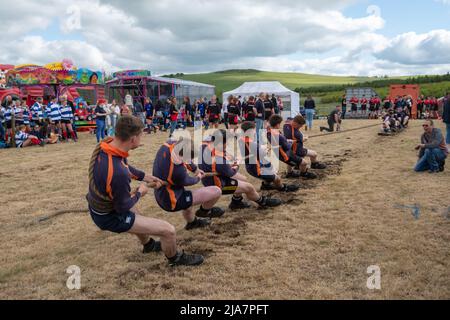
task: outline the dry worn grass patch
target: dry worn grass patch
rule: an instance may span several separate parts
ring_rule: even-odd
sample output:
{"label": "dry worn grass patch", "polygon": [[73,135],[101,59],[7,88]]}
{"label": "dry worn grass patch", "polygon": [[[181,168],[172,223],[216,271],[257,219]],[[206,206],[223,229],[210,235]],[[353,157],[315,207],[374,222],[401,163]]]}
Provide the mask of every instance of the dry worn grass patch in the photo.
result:
{"label": "dry worn grass patch", "polygon": [[[183,230],[184,222],[180,214],[165,214],[156,204],[151,193],[140,202],[140,209],[146,215],[168,220],[178,228],[178,244],[188,251],[202,252],[208,259],[200,268],[169,268],[163,255],[142,255],[137,239],[128,235],[116,235],[99,231],[87,214],[68,214],[37,224],[37,218],[59,209],[85,207],[88,160],[95,145],[95,138],[82,133],[80,142],[20,150],[0,150],[1,207],[0,214],[0,298],[13,299],[233,299],[267,298],[272,299],[343,299],[450,298],[450,220],[446,214],[449,207],[450,174],[448,168],[445,173],[434,175],[413,173],[411,169],[416,161],[416,154],[413,149],[422,130],[417,122],[409,130],[395,137],[377,137],[377,128],[312,139],[306,145],[318,151],[331,166],[319,181],[305,183],[295,197],[281,195],[287,204],[275,210],[262,211],[250,210],[241,213],[227,212],[225,218],[215,221],[209,230],[189,232]],[[145,136],[145,146],[131,153],[130,163],[150,171],[155,153],[167,134]],[[71,265],[80,265],[82,273],[82,290],[72,292],[66,288],[66,268]],[[366,288],[366,268],[371,265],[379,265],[382,273],[382,290],[373,292]],[[421,206],[421,219],[415,220],[409,210],[397,209],[393,205],[411,205],[416,203]],[[344,124],[347,129],[366,125],[367,121],[349,121]],[[228,205],[229,197],[223,197],[219,204],[224,207]]]}

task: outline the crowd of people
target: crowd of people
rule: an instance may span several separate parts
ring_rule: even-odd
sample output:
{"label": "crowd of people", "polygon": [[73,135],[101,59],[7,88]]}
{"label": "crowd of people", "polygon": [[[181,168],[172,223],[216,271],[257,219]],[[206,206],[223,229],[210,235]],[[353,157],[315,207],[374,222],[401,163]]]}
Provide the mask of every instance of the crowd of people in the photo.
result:
{"label": "crowd of people", "polygon": [[0,110],[0,142],[3,147],[14,145],[18,148],[22,148],[36,145],[43,146],[46,144],[53,144],[59,141],[65,142],[70,140],[77,141],[78,139],[74,124],[74,106],[72,102],[68,101],[66,96],[62,96],[58,99],[52,98],[48,104],[44,106],[42,97],[38,97],[30,108],[27,104],[27,98],[14,100],[11,96],[7,96]]}
{"label": "crowd of people", "polygon": [[141,120],[145,118],[148,133],[156,130],[169,131],[171,136],[177,128],[195,127],[196,129],[204,127],[206,129],[213,128],[217,128],[219,124],[223,123],[228,130],[229,127],[236,129],[239,122],[249,119],[256,122],[261,129],[264,115],[268,118],[268,114],[279,114],[283,109],[283,103],[280,97],[273,95],[262,93],[257,97],[252,96],[248,97],[236,97],[230,96],[223,104],[218,101],[217,96],[213,96],[208,102],[207,98],[198,99],[191,103],[190,97],[184,97],[181,103],[178,102],[176,97],[169,97],[165,102],[158,100],[155,105],[150,99],[146,99],[143,108],[138,101],[134,105],[134,109],[142,110]]}
{"label": "crowd of people", "polygon": [[[91,117],[95,120],[96,126],[93,131],[99,142],[107,136],[114,136],[116,124],[120,116],[127,115],[134,115],[143,122],[146,132],[169,131],[171,136],[176,129],[190,127],[210,129],[208,128],[217,128],[220,123],[224,123],[227,129],[230,127],[236,129],[238,124],[247,119],[256,122],[259,130],[263,127],[264,117],[268,118],[272,114],[279,114],[283,109],[283,103],[281,98],[262,93],[257,97],[230,97],[222,105],[214,95],[209,101],[206,97],[191,102],[189,97],[184,97],[182,102],[177,101],[177,97],[170,97],[165,100],[159,100],[155,103],[149,98],[144,99],[144,104],[130,96],[126,97],[124,103],[120,105],[114,99],[109,103],[104,99],[99,99]],[[0,140],[2,147],[10,147],[14,141],[16,146],[20,148],[37,145],[42,146],[46,144],[71,141],[77,142],[77,130],[75,122],[76,106],[64,96],[50,98],[48,104],[43,104],[43,97],[38,97],[30,108],[27,104],[27,99],[14,99],[9,95],[0,109]],[[15,125],[13,130],[13,120]]]}
{"label": "crowd of people", "polygon": [[[409,117],[411,118],[414,101],[411,96],[398,96],[394,98],[386,97],[382,100],[376,95],[369,97],[364,96],[360,99],[354,96],[349,99],[345,94],[342,98],[342,117],[344,120],[348,112],[354,117],[359,116],[366,117],[369,119],[377,119],[384,114],[382,113],[390,110],[403,108]],[[417,117],[420,119],[439,119],[438,106],[438,100],[434,97],[425,97],[422,95],[417,101]]]}

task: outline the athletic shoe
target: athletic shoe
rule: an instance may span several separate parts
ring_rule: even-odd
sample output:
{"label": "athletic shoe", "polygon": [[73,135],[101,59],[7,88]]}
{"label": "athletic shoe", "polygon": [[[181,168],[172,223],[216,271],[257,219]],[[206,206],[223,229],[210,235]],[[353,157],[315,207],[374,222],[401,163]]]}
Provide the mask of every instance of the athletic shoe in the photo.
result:
{"label": "athletic shoe", "polygon": [[232,210],[241,210],[251,208],[251,205],[244,201],[231,201],[230,206],[229,204],[229,209]]}
{"label": "athletic shoe", "polygon": [[315,173],[307,171],[308,172],[301,173],[300,176],[306,179],[312,180],[310,179],[316,179],[317,177],[317,175]]}
{"label": "athletic shoe", "polygon": [[263,196],[259,202],[258,201],[258,206],[259,204],[260,208],[268,208],[280,206],[282,203],[283,202],[279,199],[275,198],[268,198],[270,197]]}
{"label": "athletic shoe", "polygon": [[311,166],[312,169],[320,169],[322,170],[327,168],[327,166],[325,164],[318,162],[314,163],[312,163]]}
{"label": "athletic shoe", "polygon": [[219,218],[223,216],[225,212],[225,211],[220,208],[216,207],[214,207],[208,211],[204,210],[198,209],[196,213],[196,216],[200,218]]}
{"label": "athletic shoe", "polygon": [[185,227],[186,230],[191,230],[199,228],[204,228],[210,225],[210,220],[206,219],[198,218],[194,218],[196,219],[192,222],[187,224]]}
{"label": "athletic shoe", "polygon": [[143,246],[143,252],[144,254],[154,252],[160,252],[162,251],[161,242],[159,241],[155,241],[155,240],[151,238],[148,243]]}
{"label": "athletic shoe", "polygon": [[169,262],[169,266],[173,267],[176,266],[196,266],[200,265],[204,262],[204,258],[202,255],[196,254],[186,254],[184,251],[180,253],[178,252],[175,259],[170,259]]}
{"label": "athletic shoe", "polygon": [[293,171],[289,172],[286,174],[286,178],[290,179],[291,178],[300,178],[301,176],[302,175],[298,172]]}
{"label": "athletic shoe", "polygon": [[294,192],[298,191],[300,188],[300,186],[295,184],[287,185],[289,184],[283,184],[282,188],[280,189],[278,189],[278,191],[287,193]]}
{"label": "athletic shoe", "polygon": [[268,184],[263,182],[261,185],[260,190],[262,191],[266,191],[277,190],[277,189],[272,183]]}

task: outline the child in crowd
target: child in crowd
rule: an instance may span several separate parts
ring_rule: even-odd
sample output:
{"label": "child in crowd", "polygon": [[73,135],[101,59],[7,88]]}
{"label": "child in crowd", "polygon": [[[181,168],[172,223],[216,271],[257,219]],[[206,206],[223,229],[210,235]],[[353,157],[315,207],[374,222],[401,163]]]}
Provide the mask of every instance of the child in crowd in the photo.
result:
{"label": "child in crowd", "polygon": [[26,133],[26,126],[22,124],[19,128],[19,131],[16,133],[15,138],[16,147],[19,148],[23,148],[31,146],[36,145],[44,146],[45,143],[36,136],[29,134]]}

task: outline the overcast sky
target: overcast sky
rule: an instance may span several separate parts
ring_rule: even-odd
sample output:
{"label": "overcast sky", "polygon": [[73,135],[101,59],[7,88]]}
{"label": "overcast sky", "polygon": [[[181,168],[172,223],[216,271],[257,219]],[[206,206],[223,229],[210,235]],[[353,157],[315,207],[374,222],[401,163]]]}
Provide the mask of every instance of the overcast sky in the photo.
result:
{"label": "overcast sky", "polygon": [[154,74],[206,72],[235,68],[254,68],[263,70],[342,75],[385,75],[440,74],[450,72],[450,0],[372,0],[278,0],[274,1],[254,0],[146,0],[82,0],[68,1],[46,0],[0,0],[0,63],[20,64],[24,63],[43,64],[69,58],[79,67],[110,71],[122,69],[150,69]]}

